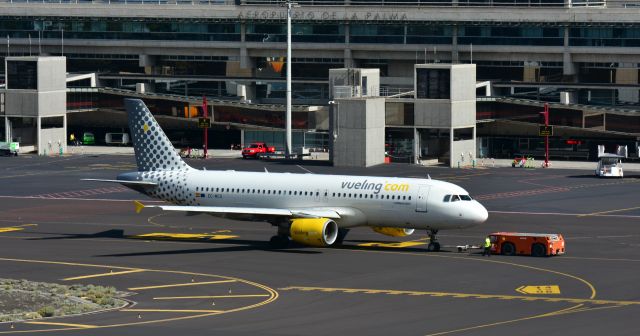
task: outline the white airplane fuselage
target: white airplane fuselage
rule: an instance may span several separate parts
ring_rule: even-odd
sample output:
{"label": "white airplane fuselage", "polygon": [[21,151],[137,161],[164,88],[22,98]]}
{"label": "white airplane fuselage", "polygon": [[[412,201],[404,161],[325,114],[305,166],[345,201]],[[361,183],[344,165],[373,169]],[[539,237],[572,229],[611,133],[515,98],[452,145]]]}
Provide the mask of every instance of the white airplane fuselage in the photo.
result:
{"label": "white airplane fuselage", "polygon": [[429,179],[332,175],[255,172],[221,171],[203,171],[192,169],[186,175],[187,188],[196,195],[196,205],[203,206],[261,208],[278,208],[297,209],[314,208],[339,209],[350,214],[336,221],[340,227],[373,226],[424,229],[451,229],[468,227],[482,223],[487,219],[487,210],[475,200],[448,202],[442,201],[446,195],[469,195],[465,190],[451,183]]}

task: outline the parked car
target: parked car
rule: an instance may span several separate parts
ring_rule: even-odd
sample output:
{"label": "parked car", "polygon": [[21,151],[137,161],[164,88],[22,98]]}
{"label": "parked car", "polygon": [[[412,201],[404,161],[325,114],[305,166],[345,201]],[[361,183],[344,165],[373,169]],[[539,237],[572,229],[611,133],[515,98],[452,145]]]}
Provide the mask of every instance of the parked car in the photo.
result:
{"label": "parked car", "polygon": [[95,145],[95,137],[93,133],[89,132],[85,132],[83,133],[82,144],[85,145]]}
{"label": "parked car", "polygon": [[246,147],[242,151],[242,155],[244,159],[251,158],[258,158],[264,154],[269,153],[275,153],[275,147],[269,146],[263,142],[255,142]]}

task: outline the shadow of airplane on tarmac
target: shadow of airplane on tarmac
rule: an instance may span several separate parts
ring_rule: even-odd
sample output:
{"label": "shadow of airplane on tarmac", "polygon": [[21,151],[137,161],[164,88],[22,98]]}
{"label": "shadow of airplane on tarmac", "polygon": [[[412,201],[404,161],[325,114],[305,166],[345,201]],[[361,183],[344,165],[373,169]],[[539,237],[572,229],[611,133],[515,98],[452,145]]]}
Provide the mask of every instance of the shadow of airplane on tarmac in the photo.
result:
{"label": "shadow of airplane on tarmac", "polygon": [[[229,238],[223,239],[206,239],[190,238],[186,239],[174,238],[169,238],[143,237],[135,235],[125,235],[124,230],[118,229],[114,229],[90,234],[69,234],[51,233],[59,236],[49,237],[27,238],[27,240],[45,240],[88,239],[103,238],[133,240],[156,241],[168,241],[188,243],[210,243],[218,245],[234,245],[232,246],[190,249],[176,249],[160,251],[137,252],[96,255],[96,257],[124,257],[192,254],[255,251],[263,251],[281,253],[306,254],[320,254],[324,252],[316,250],[310,250],[307,246],[293,242],[287,247],[276,248],[267,241],[261,241]],[[399,241],[381,241],[345,240],[345,244],[328,248],[332,249],[362,251],[397,251],[419,253],[434,253],[426,251],[426,247],[421,248],[417,247],[401,247],[403,248],[384,246],[403,243]],[[453,251],[443,249],[438,253],[449,253]],[[372,245],[366,246],[358,246],[362,243],[372,243]]]}
{"label": "shadow of airplane on tarmac", "polygon": [[137,256],[152,255],[175,254],[203,253],[234,252],[259,250],[272,252],[306,254],[318,254],[323,252],[318,251],[304,250],[298,249],[306,247],[298,244],[293,244],[285,248],[276,248],[270,245],[269,241],[258,241],[242,239],[232,239],[234,238],[212,240],[208,239],[187,238],[183,239],[161,237],[163,238],[147,237],[132,235],[125,235],[124,230],[118,229],[113,229],[92,234],[69,234],[49,233],[52,234],[58,234],[58,236],[49,237],[27,238],[27,240],[55,240],[108,238],[117,239],[153,241],[175,241],[189,243],[209,243],[235,245],[237,246],[230,247],[197,249],[189,249],[165,251],[144,252],[111,254],[107,255],[96,255],[99,257],[118,257]]}

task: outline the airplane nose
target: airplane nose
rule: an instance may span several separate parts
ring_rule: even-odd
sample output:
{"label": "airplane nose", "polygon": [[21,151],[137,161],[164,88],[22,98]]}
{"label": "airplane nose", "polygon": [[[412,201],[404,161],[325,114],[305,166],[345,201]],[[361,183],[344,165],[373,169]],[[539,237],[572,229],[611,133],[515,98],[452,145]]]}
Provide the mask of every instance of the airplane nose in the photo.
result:
{"label": "airplane nose", "polygon": [[477,203],[477,207],[476,212],[474,217],[476,224],[481,224],[485,222],[488,218],[488,212],[484,206],[483,206],[479,203]]}

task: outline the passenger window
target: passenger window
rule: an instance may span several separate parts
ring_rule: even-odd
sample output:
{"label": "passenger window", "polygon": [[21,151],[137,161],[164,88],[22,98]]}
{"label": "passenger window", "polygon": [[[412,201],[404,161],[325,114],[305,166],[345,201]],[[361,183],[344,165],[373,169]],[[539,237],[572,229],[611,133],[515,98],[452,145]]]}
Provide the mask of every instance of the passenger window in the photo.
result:
{"label": "passenger window", "polygon": [[379,197],[379,195],[376,194],[375,197],[377,200]]}
{"label": "passenger window", "polygon": [[411,196],[408,196],[408,200],[411,200]]}
{"label": "passenger window", "polygon": [[451,197],[451,195],[445,195],[443,201],[444,202],[449,202]]}
{"label": "passenger window", "polygon": [[402,199],[405,200],[406,200],[406,196],[402,196]]}

